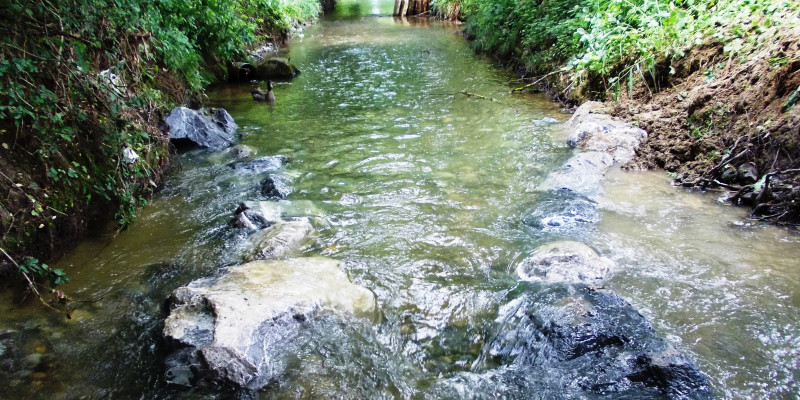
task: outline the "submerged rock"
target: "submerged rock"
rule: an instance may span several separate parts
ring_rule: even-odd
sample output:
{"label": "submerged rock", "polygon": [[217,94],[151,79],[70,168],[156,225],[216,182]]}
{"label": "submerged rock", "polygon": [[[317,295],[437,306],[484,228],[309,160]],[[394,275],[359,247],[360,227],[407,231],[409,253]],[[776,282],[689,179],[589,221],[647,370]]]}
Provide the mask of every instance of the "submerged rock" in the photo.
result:
{"label": "submerged rock", "polygon": [[238,162],[228,165],[239,173],[259,173],[271,171],[275,171],[281,169],[288,160],[288,157],[281,155],[275,155],[271,156],[267,156],[256,158],[247,162]]}
{"label": "submerged rock", "polygon": [[586,197],[565,189],[538,193],[536,206],[523,217],[523,223],[541,233],[550,233],[574,237],[582,237],[588,234],[594,226],[600,219],[600,214],[597,203]]}
{"label": "submerged rock", "polygon": [[298,220],[294,221],[280,222],[266,229],[261,230],[248,238],[252,246],[252,251],[248,259],[253,259],[268,260],[283,257],[300,248],[306,240],[315,230],[307,220]]}
{"label": "submerged rock", "polygon": [[643,399],[663,398],[700,399],[713,398],[706,379],[693,362],[658,336],[643,316],[617,294],[580,285],[549,284],[536,286],[500,309],[495,324],[493,337],[484,347],[484,366],[503,365],[483,372],[462,373],[436,385],[429,391],[428,398],[458,398],[461,393],[473,398],[495,398],[492,394],[503,393],[505,398],[529,398],[531,392],[542,398],[610,398]]}
{"label": "submerged rock", "polygon": [[566,241],[561,241],[542,246],[536,249],[533,255],[522,261],[516,269],[517,274],[522,280],[530,282],[559,282],[593,284],[600,284],[607,278],[613,268],[613,264],[609,259],[602,257],[590,247],[580,242]]}
{"label": "submerged rock", "polygon": [[293,201],[281,200],[279,201],[246,201],[241,203],[235,211],[232,223],[235,227],[244,229],[259,230],[269,227],[282,220],[290,220],[295,218],[308,217],[320,217],[324,214],[312,201],[306,200],[299,200]]}
{"label": "submerged rock", "polygon": [[204,109],[197,111],[184,107],[176,107],[166,118],[166,122],[169,127],[169,135],[171,140],[179,145],[183,142],[187,142],[195,146],[205,147],[217,150],[231,146],[234,142],[238,127],[228,112],[221,108],[213,109]]}
{"label": "submerged rock", "polygon": [[288,183],[286,178],[280,175],[270,174],[260,182],[260,191],[262,195],[269,198],[284,199],[290,194],[292,190]]}
{"label": "submerged rock", "polygon": [[608,169],[613,163],[612,157],[602,152],[584,152],[579,153],[572,157],[562,166],[551,173],[538,187],[539,190],[567,190],[590,198],[599,197],[602,193],[602,182]]}
{"label": "submerged rock", "polygon": [[374,319],[376,304],[373,294],[365,288],[352,284],[341,269],[342,262],[327,258],[315,257],[267,261],[256,261],[232,268],[220,277],[201,279],[174,291],[168,300],[170,313],[165,322],[164,338],[175,350],[166,360],[166,379],[171,383],[194,386],[214,384],[251,389],[259,389],[284,372],[288,356],[286,344],[318,314],[350,314]]}

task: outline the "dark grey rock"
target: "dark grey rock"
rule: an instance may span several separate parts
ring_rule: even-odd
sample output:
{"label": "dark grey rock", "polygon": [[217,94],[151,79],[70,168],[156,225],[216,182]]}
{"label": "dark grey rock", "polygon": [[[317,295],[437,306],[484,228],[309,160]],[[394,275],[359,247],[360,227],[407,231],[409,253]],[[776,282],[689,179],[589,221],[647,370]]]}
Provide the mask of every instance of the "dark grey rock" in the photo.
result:
{"label": "dark grey rock", "polygon": [[610,291],[592,289],[584,285],[547,284],[522,288],[522,294],[501,308],[484,350],[482,365],[472,365],[479,372],[462,373],[437,384],[426,394],[426,398],[460,398],[458,394],[469,393],[469,398],[492,399],[500,392],[504,398],[525,399],[534,393],[541,398],[575,399],[594,398],[655,399],[707,399],[713,397],[707,380],[692,361],[658,336],[645,318],[620,296]]}
{"label": "dark grey rock", "polygon": [[258,80],[279,79],[286,80],[294,78],[294,77],[301,72],[285,58],[277,57],[270,57],[256,66]]}
{"label": "dark grey rock", "polygon": [[206,109],[197,111],[184,107],[176,107],[166,118],[166,122],[169,127],[170,139],[174,142],[188,142],[201,147],[205,147],[217,150],[231,146],[235,140],[235,135],[238,127],[231,116],[223,109],[219,108],[210,110]]}
{"label": "dark grey rock", "polygon": [[600,214],[597,203],[583,196],[566,189],[562,189],[553,191],[538,193],[536,206],[523,217],[523,223],[541,233],[550,233],[574,237],[582,237],[588,234],[594,226],[600,219]]}
{"label": "dark grey rock", "polygon": [[746,163],[738,167],[738,177],[741,182],[745,184],[753,184],[759,180],[759,176],[758,171],[756,167],[753,163]]}
{"label": "dark grey rock", "polygon": [[720,181],[724,183],[728,183],[729,184],[734,182],[738,177],[738,172],[736,168],[729,164],[724,167],[724,168],[720,176]]}
{"label": "dark grey rock", "polygon": [[276,202],[245,201],[241,203],[234,213],[234,219],[231,223],[236,227],[241,229],[258,230],[267,228],[280,221],[283,210],[283,206]]}
{"label": "dark grey rock", "polygon": [[269,174],[260,184],[260,191],[262,195],[269,198],[282,199],[286,199],[292,190],[288,183],[288,180],[282,176],[274,174]]}

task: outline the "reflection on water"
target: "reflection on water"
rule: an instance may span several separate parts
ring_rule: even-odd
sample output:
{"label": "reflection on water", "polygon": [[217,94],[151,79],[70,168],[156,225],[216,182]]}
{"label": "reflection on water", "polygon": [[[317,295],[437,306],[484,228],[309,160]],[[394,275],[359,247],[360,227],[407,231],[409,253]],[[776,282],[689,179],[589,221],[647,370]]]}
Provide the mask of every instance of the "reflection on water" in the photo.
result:
{"label": "reflection on water", "polygon": [[[311,201],[325,216],[317,221],[318,243],[307,252],[343,260],[351,280],[375,292],[383,316],[380,322],[322,319],[301,335],[287,374],[260,394],[260,398],[413,398],[459,371],[471,371],[485,341],[484,334],[517,286],[516,265],[540,244],[556,239],[555,234],[532,234],[521,221],[541,197],[531,189],[571,155],[563,140],[562,124],[548,125],[534,122],[547,116],[566,121],[558,106],[538,96],[508,94],[519,83],[513,76],[475,56],[450,26],[431,23],[429,27],[410,25],[385,17],[364,17],[362,13],[391,14],[393,3],[366,1],[340,1],[335,15],[310,28],[292,42],[289,57],[304,72],[293,81],[275,83],[276,106],[251,101],[252,84],[225,85],[208,92],[210,105],[228,108],[245,135],[241,141],[262,155],[284,154],[289,160],[279,172],[293,183],[289,201]],[[692,356],[711,379],[716,394],[731,398],[785,396],[797,391],[799,285],[795,268],[800,238],[775,228],[744,224],[740,211],[714,204],[713,198],[671,189],[662,174],[614,174],[609,177],[600,225],[586,239],[620,265],[607,287],[622,293],[652,321],[658,332]],[[29,349],[41,348],[50,361],[40,368],[43,375],[18,376],[8,389],[13,397],[52,398],[53,393],[94,398],[194,398],[192,393],[162,385],[160,333],[164,300],[173,288],[240,262],[240,236],[227,224],[240,201],[258,199],[260,175],[234,170],[232,152],[183,154],[181,167],[130,230],[91,237],[58,263],[74,280],[66,289],[80,300],[72,322],[43,312],[35,305],[19,309],[8,293],[0,304],[0,324],[27,334]],[[498,99],[492,102],[459,94],[463,90]]]}

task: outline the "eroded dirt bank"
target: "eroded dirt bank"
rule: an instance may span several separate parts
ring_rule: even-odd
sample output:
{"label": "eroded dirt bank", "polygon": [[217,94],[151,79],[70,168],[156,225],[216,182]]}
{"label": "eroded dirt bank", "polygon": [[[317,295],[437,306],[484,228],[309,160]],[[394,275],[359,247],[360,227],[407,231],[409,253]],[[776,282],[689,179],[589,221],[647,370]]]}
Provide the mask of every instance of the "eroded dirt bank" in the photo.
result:
{"label": "eroded dirt bank", "polygon": [[725,55],[722,46],[713,45],[694,51],[675,65],[675,73],[659,93],[642,86],[632,96],[618,102],[608,101],[610,112],[637,125],[648,132],[648,140],[638,149],[636,159],[625,166],[632,169],[662,168],[675,174],[675,184],[703,189],[717,188],[729,192],[728,198],[731,202],[752,208],[752,216],[785,224],[797,224],[800,220],[800,111],[796,104],[800,90],[800,33],[796,28],[781,32],[769,43],[746,57],[733,59]]}

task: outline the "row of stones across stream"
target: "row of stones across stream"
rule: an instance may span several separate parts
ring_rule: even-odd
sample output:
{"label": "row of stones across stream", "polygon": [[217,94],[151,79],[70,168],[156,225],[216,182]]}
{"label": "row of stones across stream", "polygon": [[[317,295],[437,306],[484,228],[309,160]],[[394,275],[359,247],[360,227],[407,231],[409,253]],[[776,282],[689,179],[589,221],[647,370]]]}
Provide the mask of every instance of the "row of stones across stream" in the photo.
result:
{"label": "row of stones across stream", "polygon": [[[583,242],[599,219],[597,202],[607,168],[630,160],[647,133],[596,112],[597,103],[588,103],[579,108],[568,123],[571,134],[568,144],[580,150],[539,185],[537,206],[521,221],[532,229],[572,238],[543,245],[515,269],[521,282],[519,294],[499,310],[490,340],[485,341],[480,355],[500,366],[476,372],[460,372],[431,386],[424,395],[429,398],[490,397],[499,390],[510,398],[524,398],[531,393],[562,398],[602,395],[630,398],[711,398],[711,389],[696,365],[657,334],[643,316],[618,294],[598,287],[613,273],[615,265]],[[267,174],[260,186],[262,200],[245,202],[234,212],[232,224],[243,232],[250,244],[241,265],[232,267],[219,277],[200,279],[178,289],[169,298],[170,313],[165,322],[164,337],[172,351],[166,360],[166,378],[169,383],[193,387],[230,387],[258,390],[284,374],[292,338],[319,314],[377,320],[377,302],[371,291],[350,282],[339,261],[323,257],[296,257],[297,250],[314,237],[313,219],[322,215],[311,203],[284,200],[291,191],[290,182],[278,172],[287,160],[279,155],[250,159],[247,151],[238,150],[245,159],[231,166],[245,173]],[[218,149],[234,144],[235,123],[223,109],[205,113],[181,108],[166,118],[171,130],[184,140],[193,134],[198,145]],[[271,295],[279,292],[293,295]]]}

